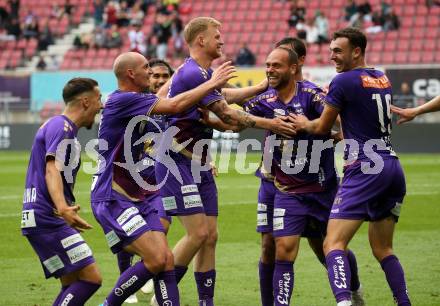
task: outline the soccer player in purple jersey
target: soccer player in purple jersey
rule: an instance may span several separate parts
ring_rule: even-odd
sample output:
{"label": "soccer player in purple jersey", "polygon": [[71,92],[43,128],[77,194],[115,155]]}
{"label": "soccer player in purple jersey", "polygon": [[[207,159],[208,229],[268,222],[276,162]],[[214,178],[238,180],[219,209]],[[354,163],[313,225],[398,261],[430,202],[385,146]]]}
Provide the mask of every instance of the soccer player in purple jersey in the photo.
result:
{"label": "soccer player in purple jersey", "polygon": [[[218,213],[217,190],[212,174],[207,167],[199,173],[200,177],[197,181],[191,169],[193,163],[198,163],[201,167],[210,166],[207,160],[208,152],[205,147],[199,148],[200,144],[212,138],[212,129],[200,122],[201,114],[195,106],[186,112],[175,116],[168,116],[168,122],[170,126],[179,128],[179,132],[175,135],[174,142],[180,149],[178,153],[173,152],[169,155],[177,164],[181,177],[179,178],[173,175],[166,176],[168,169],[159,162],[156,167],[156,176],[159,182],[166,179],[166,183],[160,190],[165,210],[168,214],[178,216],[186,231],[185,236],[178,242],[173,251],[175,260],[177,281],[181,280],[185,273],[190,262],[194,257],[194,268],[199,298],[199,304],[209,306],[214,305],[214,293],[216,272],[215,267],[215,250],[217,238],[217,217]],[[191,89],[200,84],[207,82],[211,77],[212,71],[210,67],[213,60],[221,56],[223,41],[219,30],[221,25],[217,20],[207,17],[199,17],[189,21],[184,30],[185,40],[189,47],[190,56],[172,79],[169,92],[171,97]],[[228,124],[235,124],[241,128],[254,127],[264,128],[286,134],[292,133],[291,126],[279,118],[272,119],[258,118],[241,111],[230,108],[222,93],[231,101],[235,99],[241,100],[245,95],[240,89],[228,88],[221,91],[213,91],[203,97],[199,102],[199,107],[207,108]],[[248,96],[256,95],[253,93]]]}
{"label": "soccer player in purple jersey", "polygon": [[80,162],[79,144],[76,137],[79,129],[83,127],[90,129],[94,123],[95,115],[102,109],[101,94],[96,80],[85,78],[73,78],[63,87],[63,99],[66,104],[63,114],[52,118],[42,125],[36,134],[32,149],[26,178],[21,225],[22,233],[28,240],[40,259],[46,278],[54,277],[60,279],[61,285],[61,290],[53,303],[54,306],[63,305],[83,305],[101,285],[101,276],[90,249],[80,234],[83,230],[91,229],[90,225],[78,215],[80,207],[75,201],[73,189]]}
{"label": "soccer player in purple jersey", "polygon": [[403,109],[392,105],[390,110],[400,116],[400,119],[396,122],[399,124],[407,122],[412,120],[416,117],[422,114],[433,112],[440,111],[440,96],[437,96],[426,103],[417,107],[413,108],[411,108]]}
{"label": "soccer player in purple jersey", "polygon": [[[149,84],[150,69],[148,61],[140,53],[128,52],[120,55],[115,60],[113,69],[118,82],[118,89],[110,95],[101,119],[99,131],[99,138],[102,144],[99,151],[100,160],[98,173],[93,178],[91,198],[93,213],[103,229],[109,246],[115,254],[121,250],[139,255],[142,260],[126,270],[119,278],[115,286],[106,298],[104,305],[121,305],[128,297],[139,289],[150,279],[154,277],[156,295],[161,305],[179,305],[179,296],[174,273],[173,255],[168,247],[161,223],[153,206],[147,207],[141,203],[148,196],[156,192],[142,187],[146,183],[137,181],[139,163],[144,156],[143,152],[144,146],[143,142],[138,143],[144,134],[143,127],[147,122],[152,123],[148,117],[143,118],[138,116],[152,116],[156,114],[173,114],[181,112],[194,105],[209,92],[224,85],[231,78],[235,69],[227,63],[223,64],[214,72],[211,80],[192,90],[171,98],[164,98],[149,93],[144,93]],[[133,121],[141,118],[144,122]]]}
{"label": "soccer player in purple jersey", "polygon": [[[157,94],[160,88],[170,79],[174,72],[170,65],[166,61],[158,59],[151,59],[149,63],[151,70],[149,81],[149,93]],[[147,208],[152,205],[156,209],[164,230],[165,234],[167,234],[171,221],[171,217],[166,215],[158,190],[156,193],[150,194],[145,198],[144,204]],[[139,173],[145,180],[149,180],[151,185],[156,184],[154,172],[154,165],[147,164],[155,159],[151,155],[151,151],[154,150],[154,142],[150,139],[144,144],[145,157],[143,161],[146,165],[148,167]],[[120,274],[126,271],[132,264],[134,255],[125,251],[117,252],[117,258]],[[165,116],[156,114],[152,116],[152,118],[162,131],[157,130],[157,126],[148,122],[144,130],[147,132],[152,132],[159,133],[165,130]],[[148,294],[153,292],[154,288],[152,278],[141,288],[141,291]],[[138,301],[136,294],[133,294],[126,299],[125,303],[137,303]]]}
{"label": "soccer player in purple jersey", "polygon": [[327,134],[339,114],[341,118],[342,129],[347,143],[345,157],[348,162],[344,170],[344,178],[333,203],[324,246],[330,283],[338,305],[351,305],[349,285],[351,278],[346,251],[349,242],[364,221],[369,221],[369,239],[373,254],[380,263],[397,304],[401,306],[411,305],[408,295],[403,269],[398,259],[394,254],[392,245],[395,226],[399,216],[402,203],[406,190],[404,174],[390,143],[391,127],[390,105],[392,101],[392,91],[390,82],[383,72],[367,67],[365,60],[366,37],[359,29],[347,28],[334,33],[330,46],[331,60],[335,62],[336,70],[339,74],[331,82],[324,110],[320,118],[313,120],[309,120],[303,116],[292,116],[298,131],[305,131],[312,134]]}

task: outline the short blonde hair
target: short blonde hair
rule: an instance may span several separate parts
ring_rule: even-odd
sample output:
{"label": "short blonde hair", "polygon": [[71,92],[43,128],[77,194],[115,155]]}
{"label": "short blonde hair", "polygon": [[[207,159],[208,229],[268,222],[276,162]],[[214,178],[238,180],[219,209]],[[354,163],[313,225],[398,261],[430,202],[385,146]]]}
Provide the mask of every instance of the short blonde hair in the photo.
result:
{"label": "short blonde hair", "polygon": [[209,26],[220,27],[221,23],[215,19],[211,17],[197,17],[193,19],[185,26],[184,31],[184,37],[187,44],[191,45],[197,36],[198,35],[203,32],[207,30]]}

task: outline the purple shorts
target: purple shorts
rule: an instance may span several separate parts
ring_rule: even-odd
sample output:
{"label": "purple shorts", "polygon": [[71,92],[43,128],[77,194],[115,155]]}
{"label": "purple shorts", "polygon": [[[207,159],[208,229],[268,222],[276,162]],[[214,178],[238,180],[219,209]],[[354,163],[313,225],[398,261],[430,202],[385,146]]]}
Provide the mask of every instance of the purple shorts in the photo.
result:
{"label": "purple shorts", "polygon": [[208,216],[218,216],[218,197],[216,185],[211,171],[202,171],[200,175],[200,183],[196,183],[191,172],[191,162],[189,161],[180,161],[176,163],[182,179],[181,184],[176,177],[161,163],[157,163],[155,169],[157,182],[161,182],[166,178],[166,183],[160,188],[160,192],[164,209],[167,215],[173,216],[186,215],[191,215],[202,213]]}
{"label": "purple shorts", "polygon": [[172,222],[172,217],[167,215],[163,207],[162,200],[161,196],[160,195],[158,191],[157,193],[146,196],[145,200],[147,203],[155,208],[160,219],[164,219],[168,221],[167,222],[171,224]]}
{"label": "purple shorts", "polygon": [[364,174],[361,170],[361,163],[353,165],[345,169],[342,183],[335,198],[331,211],[330,218],[335,219],[347,219],[373,221],[380,220],[390,216],[394,216],[397,222],[400,212],[401,207],[406,191],[406,185],[403,171],[397,158],[384,160],[384,169],[378,174]]}
{"label": "purple shorts", "polygon": [[67,225],[55,228],[52,232],[26,235],[28,240],[40,259],[44,272],[46,278],[54,277],[57,278],[82,269],[95,262],[90,248],[77,230]]}
{"label": "purple shorts", "polygon": [[137,239],[144,233],[148,231],[158,231],[165,232],[155,208],[147,202],[143,202],[137,203],[129,201],[117,200],[97,202],[92,203],[92,210],[95,217],[102,227],[105,234],[108,245],[115,254],[123,250],[124,247],[130,244]]}
{"label": "purple shorts", "polygon": [[273,233],[274,237],[278,237],[299,235],[312,238],[320,237],[324,237],[326,233],[326,228],[330,212],[330,210],[337,188],[336,186],[324,192],[314,193],[292,194],[282,192],[278,190],[275,196],[275,201],[273,219]]}
{"label": "purple shorts", "polygon": [[257,232],[262,233],[271,233],[273,230],[273,220],[274,202],[275,194],[277,190],[273,182],[274,181],[269,181],[262,179],[261,180],[258,196],[257,219]]}

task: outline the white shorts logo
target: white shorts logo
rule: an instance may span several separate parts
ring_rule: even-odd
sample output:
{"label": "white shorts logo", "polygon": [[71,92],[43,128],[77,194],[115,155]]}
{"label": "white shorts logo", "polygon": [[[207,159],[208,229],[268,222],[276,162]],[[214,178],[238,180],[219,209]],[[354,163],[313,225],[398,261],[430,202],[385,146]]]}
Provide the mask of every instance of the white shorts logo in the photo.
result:
{"label": "white shorts logo", "polygon": [[267,214],[265,213],[261,213],[257,214],[257,226],[261,226],[268,225],[268,223]]}
{"label": "white shorts logo", "polygon": [[61,240],[61,244],[62,244],[64,248],[68,248],[70,246],[79,242],[80,242],[84,241],[80,234],[75,234]]}
{"label": "white shorts logo", "polygon": [[281,208],[277,208],[275,209],[274,210],[274,215],[272,216],[277,217],[281,217],[285,216],[285,209]]}
{"label": "white shorts logo", "polygon": [[92,256],[92,252],[88,245],[85,243],[82,244],[72,249],[67,251],[67,255],[68,255],[71,262],[73,264],[86,258]]}
{"label": "white shorts logo", "polygon": [[58,270],[64,267],[64,265],[58,255],[56,255],[54,256],[49,258],[44,261],[43,260],[43,264],[51,274]]}
{"label": "white shorts logo", "polygon": [[400,215],[402,203],[396,203],[394,208],[391,209],[391,212],[394,216],[399,217]]}
{"label": "white shorts logo", "polygon": [[262,203],[258,203],[257,210],[260,211],[264,212],[267,211],[267,205]]}
{"label": "white shorts logo", "polygon": [[105,235],[108,245],[110,248],[117,244],[120,240],[119,238],[113,230],[105,234]]}
{"label": "white shorts logo", "polygon": [[280,230],[284,229],[284,218],[282,217],[278,217],[280,218],[274,218],[273,221],[273,229],[276,230]]}
{"label": "white shorts logo", "polygon": [[25,228],[36,227],[36,223],[35,218],[34,211],[33,209],[31,210],[23,210],[22,213],[21,228]]}
{"label": "white shorts logo", "polygon": [[201,195],[188,195],[190,196],[183,196],[184,206],[187,210],[188,208],[201,207],[203,206],[200,196]]}
{"label": "white shorts logo", "polygon": [[137,215],[131,219],[126,223],[122,226],[122,228],[128,236],[129,236],[135,232],[137,230],[143,226],[147,225],[146,221],[139,215]]}
{"label": "white shorts logo", "polygon": [[193,185],[195,184],[191,185],[187,185],[181,186],[181,190],[182,194],[184,194],[198,192],[198,190],[197,185]]}
{"label": "white shorts logo", "polygon": [[170,210],[177,209],[177,207],[176,200],[174,196],[170,196],[172,197],[163,197],[162,200],[163,206],[165,211],[166,210]]}
{"label": "white shorts logo", "polygon": [[131,207],[127,209],[116,219],[118,220],[116,220],[120,226],[121,225],[127,221],[131,216],[138,213],[140,211],[135,207]]}

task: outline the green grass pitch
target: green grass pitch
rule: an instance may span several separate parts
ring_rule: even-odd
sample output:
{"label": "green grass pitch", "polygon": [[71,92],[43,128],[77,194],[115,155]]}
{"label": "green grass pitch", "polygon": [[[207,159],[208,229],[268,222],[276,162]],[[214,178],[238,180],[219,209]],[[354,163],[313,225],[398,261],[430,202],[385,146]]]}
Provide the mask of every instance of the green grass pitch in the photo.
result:
{"label": "green grass pitch", "polygon": [[[405,270],[410,295],[415,306],[440,306],[440,155],[400,155],[401,159],[407,178],[407,194],[395,237],[395,250]],[[259,306],[258,274],[257,270],[260,236],[255,232],[256,216],[256,200],[259,181],[252,174],[242,175],[232,170],[217,177],[220,207],[219,226],[219,240],[217,250],[217,269],[216,306]],[[28,160],[28,152],[0,152],[0,260],[1,264],[0,305],[41,305],[51,305],[59,289],[59,282],[53,279],[45,281],[39,261],[25,238],[21,236],[19,228],[24,178]],[[335,305],[324,269],[314,257],[307,244],[303,241],[295,267],[295,286],[291,305],[302,306],[316,306]],[[99,305],[116,280],[118,272],[115,256],[108,249],[101,229],[92,216],[89,203],[90,176],[80,171],[76,187],[77,202],[82,206],[81,215],[94,225],[94,229],[83,234],[93,251],[104,278],[103,286],[86,305]],[[364,224],[350,246],[357,256],[361,281],[364,287],[367,306],[384,306],[393,305],[391,293],[386,283],[382,270],[371,254]],[[197,302],[194,279],[190,269],[180,285],[181,305],[196,306]],[[169,235],[170,246],[183,234],[179,222],[175,219]],[[149,305],[150,296],[138,292],[139,305]],[[247,161],[256,162],[261,158],[257,153],[247,156]]]}

